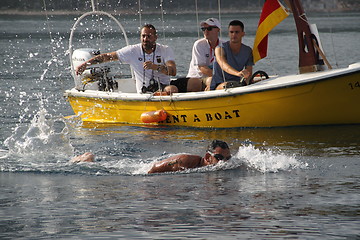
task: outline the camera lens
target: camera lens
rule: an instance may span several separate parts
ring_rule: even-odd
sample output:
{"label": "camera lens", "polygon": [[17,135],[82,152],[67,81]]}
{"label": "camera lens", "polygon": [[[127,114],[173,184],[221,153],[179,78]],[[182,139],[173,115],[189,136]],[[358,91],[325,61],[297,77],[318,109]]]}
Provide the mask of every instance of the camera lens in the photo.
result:
{"label": "camera lens", "polygon": [[154,85],[155,83],[155,81],[152,77],[149,81],[149,85]]}

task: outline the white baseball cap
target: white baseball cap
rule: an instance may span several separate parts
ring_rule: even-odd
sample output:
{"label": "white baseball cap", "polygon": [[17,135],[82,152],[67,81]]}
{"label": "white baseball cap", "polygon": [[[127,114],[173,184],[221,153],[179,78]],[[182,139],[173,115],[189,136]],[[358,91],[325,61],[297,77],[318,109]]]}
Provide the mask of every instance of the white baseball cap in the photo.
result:
{"label": "white baseball cap", "polygon": [[200,25],[205,23],[209,25],[210,26],[215,26],[219,28],[220,30],[221,26],[221,25],[218,19],[214,18],[209,18],[205,21],[202,21],[200,24]]}

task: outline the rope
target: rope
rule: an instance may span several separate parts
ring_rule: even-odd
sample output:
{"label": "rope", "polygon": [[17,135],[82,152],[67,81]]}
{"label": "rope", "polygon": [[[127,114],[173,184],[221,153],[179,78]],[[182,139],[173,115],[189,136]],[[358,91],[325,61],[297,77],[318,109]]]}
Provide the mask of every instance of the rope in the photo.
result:
{"label": "rope", "polygon": [[[219,15],[218,19],[220,22],[221,23],[222,22],[221,17],[221,0],[218,0],[218,17]],[[222,37],[222,32],[220,29],[220,37]]]}
{"label": "rope", "polygon": [[[218,0],[218,18],[221,24],[221,0]],[[224,71],[222,67],[221,68],[222,72],[223,82],[226,82]],[[222,36],[222,32],[220,29],[220,34],[219,38],[223,37]],[[226,89],[226,84],[224,87],[225,91]]]}
{"label": "rope", "polygon": [[[221,4],[220,0],[218,0],[218,13],[219,17],[218,17],[221,24]],[[222,72],[223,82],[226,82],[224,71],[222,67],[221,68]],[[222,33],[220,29],[220,37],[222,37]],[[226,89],[226,84],[224,87],[225,91]]]}
{"label": "rope", "polygon": [[141,0],[138,0],[138,4],[139,10],[138,9],[139,15],[139,30],[140,30],[142,26],[142,22],[141,7]]}
{"label": "rope", "polygon": [[[96,14],[97,17],[98,35],[97,39],[99,43],[99,49],[102,49],[102,36],[101,38],[102,29],[100,25],[100,15]],[[92,6],[93,12],[95,12],[99,10],[95,8],[98,6],[98,1],[97,1],[95,6],[94,0],[92,0]]]}
{"label": "rope", "polygon": [[[195,4],[196,16],[196,20],[198,26],[199,22],[198,7],[197,0],[195,0]],[[200,39],[200,31],[199,27],[197,27],[198,39]]]}
{"label": "rope", "polygon": [[[332,45],[333,51],[335,62],[335,64],[337,68],[339,67],[338,64],[337,57],[335,49],[334,39],[333,36],[333,31],[332,24],[330,24],[330,33]],[[327,11],[328,17],[330,19],[329,11]]]}
{"label": "rope", "polygon": [[93,12],[97,11],[96,10],[94,0],[91,0],[91,3]]}
{"label": "rope", "polygon": [[165,30],[164,17],[163,2],[163,0],[160,0],[161,15],[162,23],[163,34],[163,38],[164,44],[166,39],[165,34]]}
{"label": "rope", "polygon": [[[56,58],[55,48],[53,44],[55,41],[52,36],[52,35],[49,22],[49,18],[46,6],[46,4],[45,0],[43,0],[43,6],[45,13],[46,18],[46,22],[49,34],[51,49],[51,59],[48,63],[48,67],[50,66],[52,62],[55,62],[56,68],[57,70],[60,69],[58,62]],[[62,89],[64,92],[64,84],[62,78],[60,78],[60,74],[57,74],[57,79],[60,80]],[[46,75],[47,70],[46,70],[41,77],[41,80],[43,80],[45,73]]]}
{"label": "rope", "polygon": [[[163,0],[160,0],[160,4],[161,18],[162,24],[163,36],[163,40],[164,44],[166,43],[165,30],[164,12],[163,5]],[[161,87],[160,80],[158,77],[157,81],[159,90],[161,91]],[[160,94],[160,102],[162,106],[162,94]],[[165,65],[166,67],[166,62]]]}
{"label": "rope", "polygon": [[[46,6],[46,4],[45,0],[43,0],[43,5],[45,13],[46,18],[46,22],[48,30],[51,43],[51,46],[53,41],[54,41],[52,35],[49,23],[49,18]],[[55,55],[54,54],[54,50],[52,47],[52,51],[51,53],[53,59]]]}

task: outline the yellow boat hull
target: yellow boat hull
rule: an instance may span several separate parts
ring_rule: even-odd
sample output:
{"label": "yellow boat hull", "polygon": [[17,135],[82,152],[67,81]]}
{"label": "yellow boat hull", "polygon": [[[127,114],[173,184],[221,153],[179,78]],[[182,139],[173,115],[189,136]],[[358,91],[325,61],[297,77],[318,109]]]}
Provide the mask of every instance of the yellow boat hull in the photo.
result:
{"label": "yellow boat hull", "polygon": [[104,95],[94,96],[72,90],[65,93],[76,115],[79,115],[84,122],[103,123],[144,124],[140,118],[142,113],[155,110],[164,109],[168,115],[165,121],[154,123],[150,125],[160,125],[181,126],[203,128],[265,127],[272,127],[306,125],[351,124],[360,124],[360,85],[360,69],[341,71],[337,71],[326,74],[309,74],[303,79],[296,74],[295,80],[291,82],[278,79],[265,81],[249,86],[225,90],[211,91],[216,93],[205,92],[197,93],[186,93],[195,97],[180,97],[187,94],[177,94],[180,96],[152,97],[142,99],[127,97],[115,97],[116,93],[108,93]]}

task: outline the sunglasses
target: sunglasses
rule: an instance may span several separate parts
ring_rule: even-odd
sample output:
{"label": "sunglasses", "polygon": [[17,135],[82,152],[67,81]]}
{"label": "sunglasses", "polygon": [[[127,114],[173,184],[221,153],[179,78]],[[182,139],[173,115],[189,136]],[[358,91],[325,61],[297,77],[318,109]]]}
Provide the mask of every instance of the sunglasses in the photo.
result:
{"label": "sunglasses", "polygon": [[231,155],[225,158],[222,154],[216,154],[209,152],[208,153],[210,154],[216,159],[219,161],[222,160],[227,160],[231,159]]}
{"label": "sunglasses", "polygon": [[211,30],[218,27],[212,26],[208,26],[210,27],[201,27],[202,32],[203,31],[208,30],[209,31],[213,31]]}

